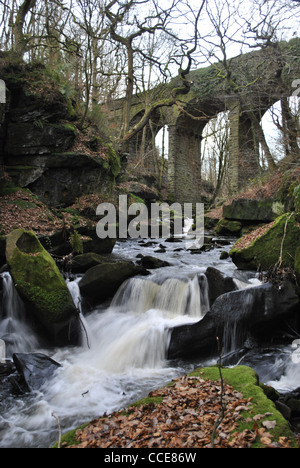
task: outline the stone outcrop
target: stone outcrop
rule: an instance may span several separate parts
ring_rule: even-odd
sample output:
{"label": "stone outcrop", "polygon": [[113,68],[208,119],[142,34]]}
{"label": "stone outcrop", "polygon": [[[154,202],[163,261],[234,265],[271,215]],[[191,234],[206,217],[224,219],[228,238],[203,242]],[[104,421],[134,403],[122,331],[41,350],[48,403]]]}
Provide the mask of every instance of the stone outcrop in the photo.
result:
{"label": "stone outcrop", "polygon": [[32,66],[24,64],[13,67],[12,65],[2,69],[0,64],[0,71],[6,83],[8,97],[4,115],[0,127],[1,165],[5,166],[5,171],[16,186],[29,189],[43,202],[49,206],[59,208],[71,205],[82,195],[94,193],[101,193],[105,194],[109,192],[121,168],[119,158],[111,148],[102,149],[104,144],[101,139],[92,135],[85,137],[85,144],[81,143],[83,136],[76,127],[75,121],[76,115],[72,103],[62,94],[59,84],[50,78],[44,66]]}
{"label": "stone outcrop", "polygon": [[269,199],[257,199],[241,198],[237,198],[230,203],[223,206],[223,217],[230,220],[245,222],[264,223],[269,222],[275,219],[278,215],[276,211],[276,205],[273,198]]}

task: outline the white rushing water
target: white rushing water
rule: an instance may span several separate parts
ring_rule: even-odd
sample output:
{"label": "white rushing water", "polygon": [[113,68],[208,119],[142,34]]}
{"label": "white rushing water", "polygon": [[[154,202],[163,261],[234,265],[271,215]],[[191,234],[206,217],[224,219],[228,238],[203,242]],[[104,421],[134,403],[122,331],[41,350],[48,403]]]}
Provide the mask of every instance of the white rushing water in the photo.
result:
{"label": "white rushing water", "polygon": [[[0,416],[0,447],[33,447],[45,446],[46,441],[50,444],[55,442],[57,434],[56,422],[53,413],[58,417],[62,426],[65,431],[93,418],[120,408],[148,394],[150,390],[158,387],[186,370],[177,366],[173,368],[166,365],[166,353],[168,345],[169,328],[178,324],[199,321],[208,310],[207,287],[202,277],[202,290],[200,290],[198,274],[191,278],[170,278],[160,274],[144,278],[134,278],[126,282],[117,293],[110,306],[104,310],[96,310],[82,319],[88,340],[84,340],[81,347],[69,349],[60,349],[51,354],[51,358],[62,364],[54,377],[40,392],[15,399],[12,406],[6,408],[6,412]],[[78,279],[67,283],[76,306],[81,307]],[[49,355],[49,350],[36,349],[33,345],[31,352],[39,351]]]}
{"label": "white rushing water", "polygon": [[0,317],[0,338],[5,341],[6,347],[6,355],[8,358],[12,356],[12,352],[28,352],[38,347],[38,340],[35,335],[27,324],[24,319],[26,315],[24,305],[17,292],[14,286],[13,280],[10,274],[5,272],[0,275],[3,282],[3,304],[2,317]]}

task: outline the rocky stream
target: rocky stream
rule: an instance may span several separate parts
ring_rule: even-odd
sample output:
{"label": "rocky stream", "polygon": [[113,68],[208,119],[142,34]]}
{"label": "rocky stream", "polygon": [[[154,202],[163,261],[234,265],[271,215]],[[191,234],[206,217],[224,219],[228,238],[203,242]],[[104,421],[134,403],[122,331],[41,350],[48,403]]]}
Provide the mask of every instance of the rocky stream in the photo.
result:
{"label": "rocky stream", "polygon": [[[275,388],[283,395],[280,403],[290,419],[292,410],[286,405],[287,395],[293,392],[294,400],[299,396],[300,378],[297,334],[295,330],[295,312],[299,307],[299,299],[292,285],[284,285],[280,291],[268,283],[262,282],[255,271],[239,270],[227,255],[235,238],[210,238],[210,248],[195,252],[185,249],[184,240],[141,239],[118,242],[108,259],[118,265],[129,260],[140,267],[144,264],[148,273],[138,274],[124,282],[113,296],[98,303],[82,293],[83,273],[67,275],[65,279],[80,315],[81,343],[68,346],[46,347],[29,323],[24,320],[24,307],[7,272],[1,274],[3,291],[1,309],[0,336],[6,343],[6,355],[2,349],[0,404],[0,446],[8,448],[38,448],[51,447],[57,440],[57,419],[65,432],[104,414],[123,408],[177,377],[198,367],[215,364],[221,358],[215,341],[218,335],[222,342],[222,364],[228,366],[243,364],[251,367],[258,373],[260,381]],[[296,409],[293,414],[293,425],[297,424],[299,415]],[[153,258],[166,263],[147,264]]]}

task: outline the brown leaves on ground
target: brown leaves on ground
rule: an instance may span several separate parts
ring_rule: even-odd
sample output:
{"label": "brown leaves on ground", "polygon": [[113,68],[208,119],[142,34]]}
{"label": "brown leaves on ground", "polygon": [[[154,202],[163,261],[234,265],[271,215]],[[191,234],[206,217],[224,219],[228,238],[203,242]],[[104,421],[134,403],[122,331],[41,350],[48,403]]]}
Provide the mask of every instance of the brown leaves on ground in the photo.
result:
{"label": "brown leaves on ground", "polygon": [[[4,196],[0,198],[0,235],[8,235],[12,230],[21,228],[27,230],[32,230],[38,235],[52,235],[55,231],[69,228],[73,225],[72,216],[70,213],[65,212],[58,216],[28,191],[19,190],[15,192]],[[83,226],[86,222],[86,220],[77,218],[77,222],[82,221]]]}
{"label": "brown leaves on ground", "polygon": [[[241,394],[228,385],[224,385],[223,392],[223,404],[225,408],[224,418],[214,433],[214,426],[221,413],[221,383],[204,380],[200,377],[186,376],[173,380],[172,385],[150,393],[149,396],[153,398],[153,402],[139,406],[131,406],[126,411],[114,413],[93,421],[86,428],[77,430],[76,435],[79,444],[68,447],[71,448],[212,448],[212,435],[215,434],[213,446],[217,448],[249,448],[258,437],[265,446],[279,446],[272,444],[272,435],[266,430],[270,427],[274,427],[274,422],[270,422],[269,426],[258,428],[258,422],[251,418],[252,430],[246,429],[240,432],[238,430],[238,421],[243,418],[242,411],[251,411],[252,406],[251,399],[245,400]],[[280,448],[289,445],[288,440],[281,440]],[[161,398],[160,402],[155,402],[155,398]]]}
{"label": "brown leaves on ground", "polygon": [[273,226],[275,222],[273,220],[272,222],[258,228],[246,234],[238,240],[234,247],[236,249],[244,249],[248,247],[256,238],[258,238],[262,236]]}

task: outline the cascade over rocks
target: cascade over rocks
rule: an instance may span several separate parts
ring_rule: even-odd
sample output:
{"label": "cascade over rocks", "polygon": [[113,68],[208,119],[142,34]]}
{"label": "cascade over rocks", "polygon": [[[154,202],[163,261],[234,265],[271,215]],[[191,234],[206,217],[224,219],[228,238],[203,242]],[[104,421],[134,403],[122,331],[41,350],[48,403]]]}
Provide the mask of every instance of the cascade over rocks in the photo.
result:
{"label": "cascade over rocks", "polygon": [[6,258],[8,266],[16,288],[24,302],[28,312],[43,329],[47,338],[54,344],[73,344],[78,342],[79,326],[78,313],[64,279],[50,254],[44,249],[33,232],[17,229],[7,236],[6,247]]}
{"label": "cascade over rocks", "polygon": [[195,324],[179,326],[170,330],[170,342],[168,352],[168,359],[206,357],[218,354],[218,338],[225,352],[244,348],[246,340],[254,339],[257,343],[269,339],[269,343],[278,336],[282,338],[282,320],[292,317],[299,321],[299,310],[300,302],[295,285],[286,281],[279,291],[270,283],[231,292],[223,294],[216,299],[210,310],[203,319]]}
{"label": "cascade over rocks", "polygon": [[137,266],[133,262],[125,261],[120,262],[102,263],[91,268],[87,271],[79,283],[80,291],[83,297],[87,299],[90,304],[97,305],[110,298],[114,295],[122,284],[128,279],[138,275],[142,275],[144,276],[148,274],[147,270],[141,266]]}

